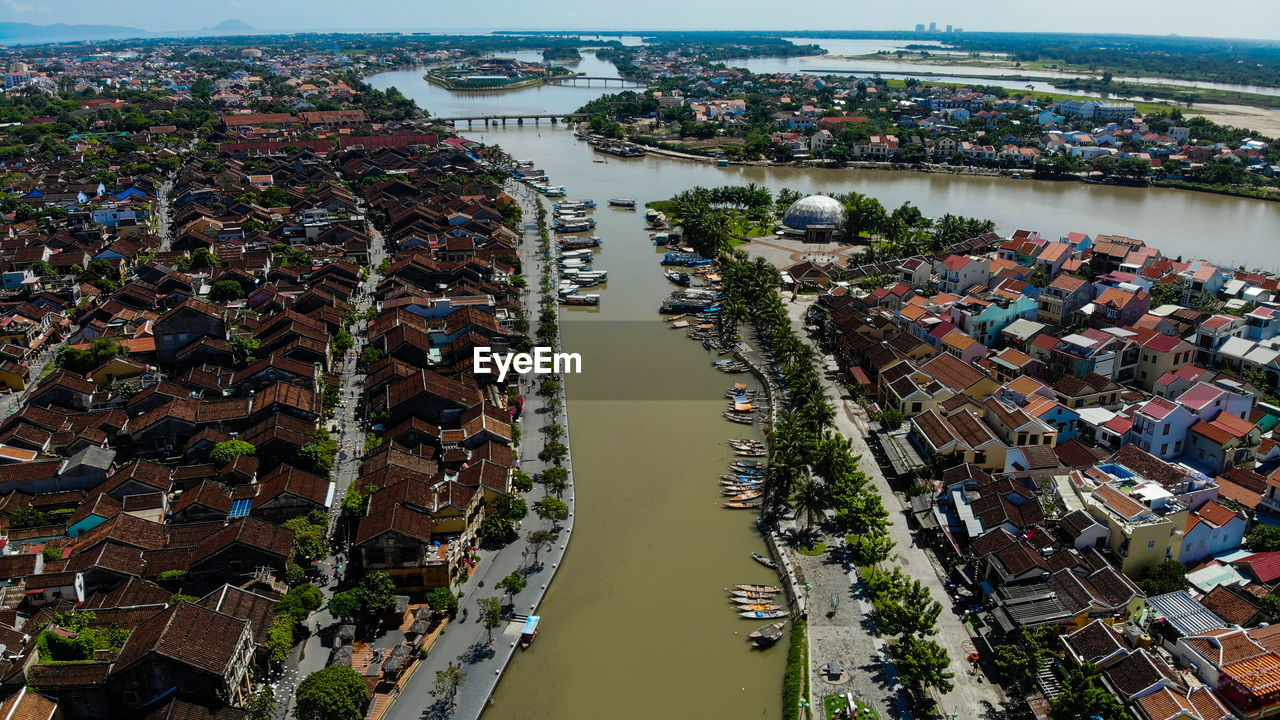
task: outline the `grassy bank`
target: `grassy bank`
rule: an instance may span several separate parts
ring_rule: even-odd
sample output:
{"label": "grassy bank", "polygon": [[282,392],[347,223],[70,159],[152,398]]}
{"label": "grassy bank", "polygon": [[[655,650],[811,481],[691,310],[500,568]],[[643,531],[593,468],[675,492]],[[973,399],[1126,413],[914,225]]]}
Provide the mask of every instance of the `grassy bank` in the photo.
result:
{"label": "grassy bank", "polygon": [[801,707],[801,700],[808,697],[808,657],[806,621],[802,619],[795,619],[792,626],[786,671],[784,675],[783,692],[783,720],[794,720],[797,716],[809,718],[809,709],[805,707],[803,713],[797,712]]}

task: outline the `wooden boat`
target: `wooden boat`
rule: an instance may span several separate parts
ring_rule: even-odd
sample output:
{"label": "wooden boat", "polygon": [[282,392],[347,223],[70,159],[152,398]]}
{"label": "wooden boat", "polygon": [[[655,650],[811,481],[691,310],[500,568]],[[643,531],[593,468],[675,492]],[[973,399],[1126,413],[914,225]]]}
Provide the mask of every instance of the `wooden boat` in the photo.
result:
{"label": "wooden boat", "polygon": [[746,449],[765,448],[767,447],[764,442],[756,440],[735,438],[727,441],[730,446],[737,448]]}
{"label": "wooden boat", "polygon": [[721,480],[731,482],[746,483],[763,482],[764,477],[762,476],[738,475],[725,474],[720,476]]}
{"label": "wooden boat", "polygon": [[759,508],[762,502],[754,501],[752,502],[727,502],[723,504],[724,507],[732,509],[752,509]]}
{"label": "wooden boat", "polygon": [[778,641],[784,633],[785,622],[777,622],[759,628],[748,635],[748,639],[758,646],[765,646],[770,645]]}
{"label": "wooden boat", "polygon": [[537,635],[540,616],[533,615],[528,617],[522,630],[520,641],[520,645],[522,649],[527,649]]}
{"label": "wooden boat", "polygon": [[668,271],[663,274],[668,280],[678,285],[687,286],[691,283],[691,279],[688,273],[672,271]]}
{"label": "wooden boat", "polygon": [[751,552],[752,558],[761,564],[772,569],[776,569],[778,566],[776,562],[770,558],[758,552]]}
{"label": "wooden boat", "polygon": [[737,584],[733,586],[733,589],[758,592],[770,592],[777,593],[782,592],[782,588],[778,586],[759,584]]}
{"label": "wooden boat", "polygon": [[759,611],[744,611],[739,613],[739,616],[750,619],[774,619],[786,616],[789,611],[782,609],[777,610]]}
{"label": "wooden boat", "polygon": [[739,597],[749,599],[767,598],[777,595],[781,591],[752,591],[732,589],[729,593],[731,597]]}
{"label": "wooden boat", "polygon": [[773,593],[766,594],[762,593],[748,593],[744,591],[737,591],[738,594],[732,594],[730,597],[731,601],[740,602],[772,602],[772,599],[777,595]]}
{"label": "wooden boat", "polygon": [[630,198],[612,198],[608,201],[611,206],[624,208],[635,209],[637,204],[637,200]]}
{"label": "wooden boat", "polygon": [[771,603],[745,603],[745,604],[736,604],[737,609],[744,611],[770,611],[780,609],[781,606],[774,605]]}
{"label": "wooden boat", "polygon": [[736,449],[735,454],[739,456],[750,457],[766,457],[769,453],[763,449]]}
{"label": "wooden boat", "polygon": [[723,415],[725,418],[732,422],[743,424],[754,424],[754,418],[749,415],[742,414],[725,411]]}
{"label": "wooden boat", "polygon": [[728,487],[721,490],[722,494],[729,497],[731,501],[749,501],[758,498],[762,495],[762,490],[757,487]]}

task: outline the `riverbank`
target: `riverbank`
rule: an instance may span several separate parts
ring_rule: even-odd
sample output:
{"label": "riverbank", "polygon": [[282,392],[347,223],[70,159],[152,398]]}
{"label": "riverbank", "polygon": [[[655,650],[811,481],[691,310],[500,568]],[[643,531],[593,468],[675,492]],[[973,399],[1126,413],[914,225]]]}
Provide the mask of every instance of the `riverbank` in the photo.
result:
{"label": "riverbank", "polygon": [[[908,164],[887,162],[853,161],[839,165],[824,161],[784,162],[761,160],[757,161],[727,161],[727,166],[812,169],[817,170],[833,170],[852,169],[1000,178],[1056,182],[1075,182],[1087,184],[1180,190],[1267,201],[1280,201],[1280,189],[1273,193],[1266,193],[1243,187],[1209,186],[1185,181],[1153,180],[1145,183],[1103,182],[1100,177],[1092,177],[1084,175],[1040,177],[1031,169],[1007,168],[988,168],[971,166],[925,163]],[[657,146],[641,144],[648,154],[663,158],[695,162],[708,165],[725,167],[718,158],[673,150]]]}
{"label": "riverbank", "polygon": [[[569,451],[563,464],[569,471],[567,488],[559,496],[542,483],[524,497],[530,506],[547,497],[559,497],[569,509],[563,519],[544,519],[532,513],[516,525],[518,539],[482,559],[480,570],[472,575],[461,588],[459,613],[465,611],[470,620],[453,620],[380,720],[420,720],[429,704],[436,675],[450,664],[459,665],[466,677],[458,688],[452,709],[445,706],[443,699],[435,701],[435,709],[457,720],[474,720],[483,714],[518,647],[525,616],[536,613],[564,560],[575,523],[575,491],[567,403],[563,388],[558,391],[561,409],[553,412],[549,406],[551,398],[538,394],[536,381],[522,382],[523,409],[517,462],[520,471],[532,476],[543,472],[552,466],[537,457],[546,442],[545,428],[559,421],[566,428],[561,441]],[[539,300],[538,280],[544,267],[552,267],[550,246],[543,247],[544,230],[526,218],[521,243],[525,262],[524,277],[533,279],[524,290],[522,302],[536,323],[535,306]],[[528,586],[512,598],[513,614],[493,631],[493,642],[487,642],[488,633],[481,621],[482,614],[477,601],[482,597],[501,596],[497,583],[515,571],[524,573]],[[538,563],[531,564],[529,534],[542,529],[555,534],[555,540],[538,555]],[[531,198],[526,188],[512,186],[509,191],[516,194],[527,218],[537,217],[536,198]],[[558,615],[540,623],[541,632],[555,632],[557,622],[566,622],[570,618]],[[553,350],[562,351],[557,334]],[[553,297],[550,305],[559,313]]]}

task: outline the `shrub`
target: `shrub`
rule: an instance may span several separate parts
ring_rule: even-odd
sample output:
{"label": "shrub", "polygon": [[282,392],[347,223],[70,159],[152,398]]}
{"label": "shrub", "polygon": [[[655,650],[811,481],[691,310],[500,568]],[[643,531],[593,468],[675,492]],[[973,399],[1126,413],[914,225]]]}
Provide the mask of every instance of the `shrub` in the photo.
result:
{"label": "shrub", "polygon": [[785,716],[791,717],[793,712],[799,707],[802,696],[807,660],[805,623],[804,619],[795,619],[792,626],[788,656],[783,685],[783,707]]}

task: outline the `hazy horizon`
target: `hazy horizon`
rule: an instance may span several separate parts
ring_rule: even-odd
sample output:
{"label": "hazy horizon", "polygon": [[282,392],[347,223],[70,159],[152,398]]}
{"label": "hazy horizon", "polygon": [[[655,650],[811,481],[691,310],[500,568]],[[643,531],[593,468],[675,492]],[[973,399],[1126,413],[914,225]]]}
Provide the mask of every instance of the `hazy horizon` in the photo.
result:
{"label": "hazy horizon", "polygon": [[[129,26],[154,33],[187,33],[235,19],[267,32],[481,32],[489,30],[644,31],[671,30],[829,30],[912,30],[917,23],[959,26],[967,31],[1060,32],[1103,34],[1170,35],[1265,40],[1280,40],[1280,9],[1280,4],[1243,0],[1219,0],[1211,14],[1189,0],[1167,0],[1156,14],[1140,5],[1109,5],[1105,25],[1089,13],[1066,13],[1053,5],[1034,6],[1019,0],[988,0],[960,5],[952,0],[918,0],[910,6],[859,8],[844,0],[810,0],[800,18],[780,18],[777,4],[760,0],[704,0],[695,4],[680,0],[650,0],[642,15],[633,9],[620,14],[615,7],[586,0],[563,0],[555,5],[497,0],[481,5],[434,6],[413,0],[385,0],[376,4],[345,3],[332,0],[212,0],[197,4],[175,3],[170,0],[121,0],[108,4],[76,0],[0,0],[2,20],[47,25],[56,23]],[[734,18],[734,27],[723,26],[725,16]],[[479,18],[493,19],[493,25],[480,25]]]}

